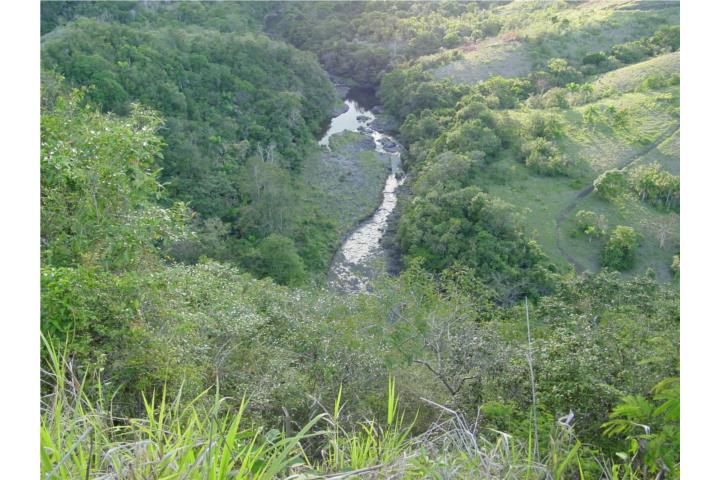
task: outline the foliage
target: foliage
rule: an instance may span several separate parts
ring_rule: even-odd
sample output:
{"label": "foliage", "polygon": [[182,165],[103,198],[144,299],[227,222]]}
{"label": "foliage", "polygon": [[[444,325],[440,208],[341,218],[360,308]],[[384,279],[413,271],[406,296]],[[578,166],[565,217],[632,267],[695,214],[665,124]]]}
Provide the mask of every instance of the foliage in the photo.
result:
{"label": "foliage", "polygon": [[[291,171],[300,169],[304,157],[314,149],[315,139],[329,116],[334,94],[330,83],[312,56],[258,34],[225,32],[217,29],[193,26],[194,22],[207,23],[226,8],[210,6],[204,19],[186,19],[159,30],[139,22],[103,22],[91,19],[73,20],[45,39],[42,46],[43,67],[63,74],[72,85],[87,86],[86,97],[104,110],[123,115],[130,113],[131,103],[137,101],[158,111],[166,119],[163,126],[146,113],[134,112],[134,119],[143,116],[161,136],[165,145],[162,156],[156,155],[154,177],[166,183],[168,199],[184,201],[205,219],[218,218],[231,225],[228,240],[253,236],[262,238],[272,233],[288,235],[296,218],[291,212],[297,201],[290,195]],[[153,22],[169,14],[165,5],[155,13],[143,11]],[[152,145],[159,152],[160,138],[154,137]],[[253,177],[247,170],[251,169],[263,171]]]}
{"label": "foliage", "polygon": [[[595,257],[608,222],[635,225],[639,203],[628,197],[620,216],[592,194],[580,205],[580,190],[600,170],[585,157],[603,155],[619,164],[652,143],[658,126],[677,113],[677,77],[641,75],[623,97],[585,105],[614,92],[594,89],[591,75],[680,47],[677,27],[658,29],[654,19],[641,28],[656,33],[639,41],[636,32],[588,48],[589,28],[574,36],[561,33],[577,27],[575,5],[388,2],[248,3],[74,3],[43,4],[42,199],[41,275],[43,351],[41,439],[43,473],[52,478],[81,478],[89,475],[184,476],[189,478],[363,476],[423,478],[649,478],[678,475],[677,384],[667,378],[679,374],[679,289],[647,275],[631,277],[607,270],[581,276],[560,275],[541,248],[560,248],[568,231],[588,237],[588,242],[573,241]],[[358,172],[334,171],[353,135],[335,141],[332,157],[319,156],[314,143],[329,115],[334,93],[318,61],[334,74],[352,76],[356,83],[378,85],[385,108],[400,119],[407,195],[401,198],[396,240],[403,253],[401,275],[376,279],[370,295],[347,295],[312,286],[357,214],[373,206],[351,189],[368,190],[386,175],[386,165],[362,151],[362,183],[345,180]],[[519,78],[492,77],[470,85],[439,79],[437,67],[485,52],[475,41],[497,34],[500,61],[506,47],[531,47],[536,64]],[[679,209],[678,178],[653,165],[605,172],[594,184],[599,196],[611,200],[632,192],[661,210]],[[601,261],[612,269],[630,269],[641,236],[632,228],[618,225],[606,240]],[[628,13],[613,6],[591,24],[600,31]],[[569,229],[551,220],[572,199],[585,210],[568,209]],[[655,212],[664,232],[676,225],[676,214]],[[654,216],[636,228],[646,235],[658,221]],[[665,146],[644,153],[661,159]],[[303,53],[280,42],[280,37],[308,51]],[[64,73],[73,91],[50,70]],[[343,182],[350,190],[324,192]],[[535,230],[546,221],[550,236]],[[583,40],[569,49],[567,38]],[[671,267],[679,275],[678,254]]]}
{"label": "foliage", "polygon": [[594,212],[585,210],[579,210],[575,216],[575,220],[577,227],[577,231],[587,236],[589,242],[591,242],[593,238],[598,238],[603,236],[606,234],[607,224],[606,220],[603,215],[599,215]]}
{"label": "foliage", "polygon": [[135,105],[130,116],[124,119],[103,115],[84,103],[84,92],[76,90],[66,96],[60,96],[52,101],[52,110],[43,111],[41,123],[41,201],[42,207],[41,230],[44,258],[56,266],[71,266],[86,261],[103,263],[109,268],[123,268],[137,264],[144,251],[163,241],[172,241],[179,233],[175,226],[182,213],[182,205],[173,211],[160,209],[152,203],[161,191],[156,163],[160,157],[161,141],[156,133],[161,123],[155,114]]}
{"label": "foliage", "polygon": [[622,271],[632,268],[635,258],[635,253],[639,244],[640,237],[632,227],[624,226],[616,226],[611,233],[609,238],[604,247],[602,254],[602,264],[607,267]]}
{"label": "foliage", "polygon": [[79,377],[67,364],[66,353],[58,353],[51,344],[45,342],[49,357],[49,370],[45,374],[51,389],[43,404],[40,430],[41,448],[41,473],[44,478],[69,479],[104,473],[158,478],[167,475],[198,479],[211,478],[224,479],[251,476],[258,479],[271,479],[286,474],[303,459],[304,455],[300,441],[311,437],[309,432],[323,417],[315,417],[294,435],[252,425],[245,417],[248,400],[224,398],[206,390],[196,397],[185,400],[181,393],[170,399],[164,389],[143,400],[144,409],[140,418],[120,418],[115,416],[112,403],[103,401],[103,385],[99,377],[89,374]]}
{"label": "foliage", "polygon": [[546,175],[560,175],[568,173],[569,162],[562,156],[553,142],[540,137],[522,144],[522,151],[525,158],[526,165],[531,169],[539,173]]}
{"label": "foliage", "polygon": [[260,242],[258,250],[258,260],[259,265],[253,270],[258,272],[262,276],[269,276],[281,284],[286,285],[297,285],[303,283],[306,274],[303,262],[297,252],[291,239],[275,234],[271,234]]}
{"label": "foliage", "polygon": [[45,332],[60,339],[72,334],[80,356],[92,354],[91,345],[120,342],[130,331],[133,317],[138,308],[139,282],[138,270],[155,268],[164,246],[185,237],[186,208],[181,204],[162,209],[155,202],[162,190],[157,180],[156,160],[160,155],[161,141],[156,133],[161,123],[155,114],[134,106],[130,117],[123,118],[102,114],[84,102],[84,92],[76,90],[66,94],[61,93],[46,99],[41,121],[41,251],[42,327]]}
{"label": "foliage", "polygon": [[535,242],[526,239],[516,223],[514,211],[510,206],[484,193],[474,185],[445,193],[433,190],[423,197],[418,197],[404,209],[398,230],[398,239],[403,252],[411,256],[424,259],[426,267],[433,271],[442,271],[458,261],[474,270],[477,276],[495,288],[498,301],[507,302],[525,295],[539,295],[552,289],[552,269]]}
{"label": "foliage", "polygon": [[[105,393],[100,371],[94,370],[79,375],[68,360],[66,353],[43,339],[48,355],[47,369],[43,371],[46,392],[41,409],[40,447],[42,475],[47,478],[70,479],[99,474],[158,476],[163,475],[225,479],[243,476],[261,479],[296,477],[319,478],[336,473],[340,475],[360,475],[369,472],[415,478],[440,476],[449,469],[462,475],[505,475],[519,471],[528,479],[564,478],[568,475],[599,474],[595,464],[605,465],[594,451],[577,440],[571,426],[563,425],[552,430],[542,451],[533,452],[531,443],[525,444],[517,437],[498,432],[482,433],[460,413],[442,405],[429,401],[441,413],[431,429],[420,436],[410,437],[412,425],[405,421],[393,378],[387,382],[386,411],[383,421],[367,420],[347,424],[344,420],[343,387],[339,388],[332,409],[316,416],[298,428],[286,423],[282,430],[257,425],[247,416],[252,404],[245,398],[222,397],[210,388],[187,400],[181,392],[172,398],[164,388],[142,399],[141,413],[133,417],[118,416],[113,403],[104,400]],[[623,465],[610,462],[609,470],[621,469]]]}
{"label": "foliage", "polygon": [[625,437],[629,444],[627,453],[618,454],[630,464],[637,463],[643,464],[654,474],[661,472],[670,474],[674,478],[679,478],[680,442],[680,379],[671,377],[663,380],[652,389],[651,401],[640,395],[622,397],[622,402],[615,406],[610,416],[610,420],[603,425],[605,435]]}
{"label": "foliage", "polygon": [[680,181],[679,177],[661,169],[658,163],[641,166],[631,170],[629,182],[634,192],[637,194],[641,201],[645,201],[658,208],[665,210],[679,211],[680,205]]}
{"label": "foliage", "polygon": [[671,266],[671,271],[672,271],[675,278],[679,278],[680,274],[680,255],[678,254],[679,255],[674,255],[673,258]]}
{"label": "foliage", "polygon": [[622,171],[616,169],[612,169],[605,172],[594,181],[594,189],[600,197],[606,200],[612,200],[620,196],[626,192],[627,186],[627,179]]}
{"label": "foliage", "polygon": [[499,138],[495,134],[492,129],[485,125],[482,121],[475,120],[462,123],[447,132],[444,148],[458,152],[479,151],[491,156],[497,153],[501,143]]}
{"label": "foliage", "polygon": [[666,25],[661,27],[652,34],[636,40],[615,45],[607,51],[589,53],[582,58],[583,67],[590,67],[584,71],[589,74],[604,72],[617,68],[623,64],[633,64],[664,53],[677,51],[680,47],[680,29],[678,25]]}
{"label": "foliage", "polygon": [[[630,392],[641,393],[647,391],[664,377],[678,375],[679,310],[677,302],[678,293],[675,287],[658,285],[653,278],[645,276],[626,281],[617,273],[602,272],[590,278],[564,281],[553,296],[544,297],[530,312],[533,344],[533,364],[536,370],[539,410],[550,412],[556,418],[572,410],[575,414],[575,430],[580,438],[592,438],[599,444],[598,432],[618,397]],[[526,367],[519,371],[509,368],[502,375],[506,377],[502,383],[510,389],[513,382],[509,377],[516,376],[523,386],[522,394],[496,394],[496,398],[513,399],[521,408],[530,406],[527,364],[521,345],[528,342],[522,332],[525,310],[521,307],[498,314],[508,322],[507,326],[488,325],[498,331],[513,327],[516,346],[512,349],[514,361]],[[602,370],[597,370],[597,365],[604,365]]]}
{"label": "foliage", "polygon": [[290,43],[305,50],[316,52],[324,67],[333,74],[366,85],[378,84],[384,74],[403,62],[447,48],[453,48],[463,43],[497,33],[496,20],[486,14],[490,4],[472,2],[452,4],[425,2],[404,3],[400,2],[331,2],[294,4],[289,2],[280,6],[269,28]]}
{"label": "foliage", "polygon": [[379,96],[388,110],[399,118],[403,118],[413,113],[417,114],[425,109],[432,109],[453,107],[460,98],[469,92],[468,87],[455,84],[447,80],[441,82],[432,80],[431,76],[417,67],[413,67],[405,69],[398,69],[384,75],[378,91]]}
{"label": "foliage", "polygon": [[99,2],[53,1],[41,3],[41,34],[44,35],[59,27],[63,26],[79,17],[96,18],[106,22],[141,25],[160,27],[170,25],[192,24],[225,32],[234,31],[256,31],[260,29],[260,23],[267,8],[260,3],[248,3],[239,8],[231,4],[226,5],[209,3],[193,5],[174,4],[156,4],[131,1]]}
{"label": "foliage", "polygon": [[478,85],[478,91],[485,97],[486,101],[491,108],[502,109],[515,108],[521,98],[526,98],[530,91],[530,84],[529,80],[516,78],[507,79],[500,76],[494,76]]}
{"label": "foliage", "polygon": [[547,70],[549,74],[549,79],[552,86],[561,86],[573,82],[577,82],[582,78],[582,74],[576,69],[568,64],[567,60],[560,58],[555,58],[547,62]]}

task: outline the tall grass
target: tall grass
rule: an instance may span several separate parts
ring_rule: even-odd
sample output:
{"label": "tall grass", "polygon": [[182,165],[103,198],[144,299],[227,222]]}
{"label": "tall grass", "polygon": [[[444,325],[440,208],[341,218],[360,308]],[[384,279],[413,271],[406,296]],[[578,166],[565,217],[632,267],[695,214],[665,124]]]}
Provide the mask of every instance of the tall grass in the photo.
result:
{"label": "tall grass", "polygon": [[355,424],[352,429],[347,430],[342,427],[340,419],[342,411],[342,387],[339,391],[335,401],[332,415],[325,418],[330,425],[327,454],[321,466],[322,470],[328,470],[336,472],[345,472],[377,470],[392,463],[402,456],[411,449],[410,431],[415,421],[405,426],[404,413],[399,412],[399,399],[396,393],[394,379],[390,378],[388,382],[387,399],[387,411],[384,423],[373,420],[368,420]]}
{"label": "tall grass", "polygon": [[[184,400],[181,392],[170,400],[165,390],[143,398],[143,412],[135,418],[114,416],[112,401],[106,401],[99,375],[77,376],[64,355],[44,339],[48,367],[42,371],[45,392],[41,407],[41,473],[44,480],[111,479],[223,480],[251,478],[256,480],[280,478],[310,479],[379,478],[405,478],[572,479],[598,478],[598,474],[587,476],[581,458],[583,447],[568,428],[561,431],[550,440],[547,452],[535,452],[532,434],[526,443],[505,433],[483,428],[479,417],[471,422],[458,412],[429,400],[424,400],[438,411],[438,420],[420,435],[410,435],[415,420],[406,423],[393,378],[388,381],[386,415],[382,420],[369,419],[349,425],[343,421],[343,391],[340,387],[331,410],[312,419],[294,435],[252,424],[245,416],[247,402],[244,398],[232,409],[228,399],[209,389],[195,398]],[[598,461],[596,470],[603,479],[632,480],[639,478],[626,466]]]}
{"label": "tall grass", "polygon": [[102,382],[91,383],[87,375],[78,379],[51,344],[45,341],[49,360],[48,370],[44,372],[46,382],[51,382],[52,392],[43,398],[41,421],[41,471],[43,479],[204,479],[218,480],[232,478],[272,479],[288,475],[293,466],[305,464],[306,460],[300,442],[314,434],[309,431],[321,420],[323,414],[309,421],[296,435],[285,436],[274,430],[267,431],[248,424],[243,417],[247,404],[244,398],[234,413],[228,413],[224,407],[225,399],[208,391],[187,402],[182,402],[181,392],[171,401],[164,392],[144,399],[145,414],[140,418],[116,418],[111,407],[103,402]]}

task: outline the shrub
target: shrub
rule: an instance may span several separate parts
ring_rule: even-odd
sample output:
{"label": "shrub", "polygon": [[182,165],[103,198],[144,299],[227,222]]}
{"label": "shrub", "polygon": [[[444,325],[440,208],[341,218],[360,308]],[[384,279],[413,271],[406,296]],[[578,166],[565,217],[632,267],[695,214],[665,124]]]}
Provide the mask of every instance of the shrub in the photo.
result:
{"label": "shrub", "polygon": [[619,60],[626,64],[630,64],[635,63],[643,59],[651,53],[650,49],[640,41],[635,41],[614,46],[610,51],[610,54]]}
{"label": "shrub", "polygon": [[641,200],[649,203],[657,208],[668,210],[679,210],[680,204],[680,181],[679,177],[661,169],[660,164],[654,163],[653,164],[639,167],[632,172],[630,176],[630,184],[635,192]]}
{"label": "shrub", "polygon": [[588,54],[583,57],[582,62],[585,66],[590,64],[598,66],[607,60],[607,55],[603,52],[596,52],[594,53]]}
{"label": "shrub", "polygon": [[665,26],[661,28],[648,39],[648,45],[659,51],[677,51],[680,47],[680,28],[677,24],[673,26]]}
{"label": "shrub", "polygon": [[680,448],[680,383],[678,378],[671,377],[663,380],[653,388],[650,401],[641,395],[626,396],[613,410],[610,416],[610,420],[603,425],[605,436],[624,436],[629,443],[627,452],[619,456],[626,459],[631,457],[642,463],[654,474],[660,473],[657,478],[663,478],[666,472],[671,474],[673,479],[679,472]]}
{"label": "shrub", "polygon": [[558,138],[563,135],[563,127],[560,121],[556,115],[546,115],[539,113],[535,113],[530,117],[530,121],[528,127],[528,134],[533,137],[542,137],[547,139]]}
{"label": "shrub", "polygon": [[530,91],[530,81],[523,79],[506,79],[500,76],[494,76],[478,85],[478,91],[486,97],[493,96],[496,100],[496,104],[492,107],[504,109],[514,108],[520,99],[526,98]]}
{"label": "shrub", "polygon": [[268,276],[272,278],[277,282],[284,285],[296,285],[300,284],[305,280],[306,276],[305,266],[301,258],[298,254],[295,245],[291,239],[277,234],[272,234],[262,240],[259,246],[258,251],[259,256],[258,261],[257,272],[262,276]]}
{"label": "shrub", "polygon": [[493,156],[500,150],[501,142],[494,130],[490,128],[483,122],[479,120],[474,120],[462,123],[447,133],[445,148],[459,152],[484,151],[489,156]]}
{"label": "shrub", "polygon": [[671,267],[671,271],[676,279],[680,277],[680,255],[678,254],[673,256]]}
{"label": "shrub", "polygon": [[567,60],[559,58],[555,58],[550,60],[547,65],[547,69],[550,75],[551,83],[556,86],[562,86],[571,82],[578,82],[582,80],[582,74],[575,68],[568,64]]}
{"label": "shrub", "polygon": [[600,197],[606,200],[611,200],[623,194],[627,188],[627,181],[623,172],[617,169],[613,169],[605,172],[594,181],[594,189]]}
{"label": "shrub", "polygon": [[636,251],[639,245],[640,237],[631,226],[617,226],[613,231],[602,253],[602,265],[617,270],[623,271],[631,269],[634,264]]}
{"label": "shrub", "polygon": [[540,137],[523,144],[522,151],[525,158],[525,163],[529,168],[538,173],[551,176],[558,175],[568,175],[571,164],[566,158],[561,155],[555,143],[544,138]]}
{"label": "shrub", "polygon": [[598,238],[605,235],[605,230],[606,228],[604,216],[596,214],[595,212],[584,210],[579,210],[576,215],[577,232],[584,234],[588,237],[588,241],[592,241],[592,238]]}

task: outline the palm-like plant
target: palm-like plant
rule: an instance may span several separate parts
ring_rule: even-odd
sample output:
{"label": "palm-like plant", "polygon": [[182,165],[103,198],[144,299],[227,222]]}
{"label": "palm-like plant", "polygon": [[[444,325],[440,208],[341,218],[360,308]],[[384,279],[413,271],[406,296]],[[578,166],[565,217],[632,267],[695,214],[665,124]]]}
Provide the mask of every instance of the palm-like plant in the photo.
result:
{"label": "palm-like plant", "polygon": [[680,386],[678,378],[672,377],[663,380],[653,388],[651,400],[639,395],[626,396],[613,410],[610,416],[610,420],[603,425],[605,436],[624,436],[629,442],[628,452],[619,455],[635,468],[640,468],[655,473],[662,471],[669,473],[674,477],[679,477],[680,432],[679,428],[680,412]]}

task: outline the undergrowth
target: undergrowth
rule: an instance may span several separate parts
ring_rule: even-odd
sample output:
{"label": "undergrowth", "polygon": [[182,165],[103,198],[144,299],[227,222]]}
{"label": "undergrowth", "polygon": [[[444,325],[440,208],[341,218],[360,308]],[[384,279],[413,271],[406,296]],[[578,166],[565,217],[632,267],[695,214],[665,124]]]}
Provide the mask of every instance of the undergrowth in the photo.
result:
{"label": "undergrowth", "polygon": [[134,418],[114,416],[112,394],[108,397],[99,370],[78,376],[68,355],[43,338],[47,366],[42,370],[43,392],[41,414],[41,475],[43,479],[188,479],[271,479],[418,478],[557,479],[581,479],[600,478],[629,480],[649,477],[639,476],[629,464],[616,464],[598,457],[595,450],[583,444],[575,437],[571,425],[560,421],[544,452],[533,451],[532,430],[524,440],[482,426],[480,416],[471,421],[448,407],[423,399],[438,410],[438,419],[421,435],[410,435],[414,422],[407,420],[396,392],[394,378],[388,381],[386,416],[383,420],[369,419],[348,425],[343,424],[343,394],[341,386],[332,407],[309,421],[296,432],[282,431],[254,424],[244,416],[248,403],[244,396],[233,409],[230,400],[211,388],[192,399],[184,399],[181,392],[174,398],[168,398],[164,390],[143,398],[143,413]]}

